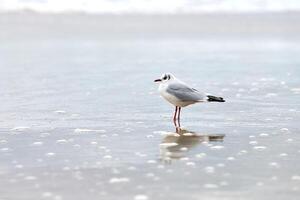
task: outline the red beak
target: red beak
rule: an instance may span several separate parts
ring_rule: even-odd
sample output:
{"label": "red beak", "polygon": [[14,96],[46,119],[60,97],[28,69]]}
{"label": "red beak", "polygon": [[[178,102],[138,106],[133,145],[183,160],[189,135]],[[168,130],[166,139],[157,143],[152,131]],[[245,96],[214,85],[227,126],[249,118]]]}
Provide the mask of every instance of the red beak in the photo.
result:
{"label": "red beak", "polygon": [[155,80],[153,81],[155,82],[161,82],[161,79],[157,79]]}

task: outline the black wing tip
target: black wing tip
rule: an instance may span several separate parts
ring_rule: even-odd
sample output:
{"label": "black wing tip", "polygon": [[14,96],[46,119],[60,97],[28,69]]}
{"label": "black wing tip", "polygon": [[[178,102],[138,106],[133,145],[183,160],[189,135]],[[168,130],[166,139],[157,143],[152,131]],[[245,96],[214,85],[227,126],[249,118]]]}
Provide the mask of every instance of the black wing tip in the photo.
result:
{"label": "black wing tip", "polygon": [[218,97],[209,95],[206,97],[208,97],[208,101],[211,102],[225,102],[225,101],[222,97]]}

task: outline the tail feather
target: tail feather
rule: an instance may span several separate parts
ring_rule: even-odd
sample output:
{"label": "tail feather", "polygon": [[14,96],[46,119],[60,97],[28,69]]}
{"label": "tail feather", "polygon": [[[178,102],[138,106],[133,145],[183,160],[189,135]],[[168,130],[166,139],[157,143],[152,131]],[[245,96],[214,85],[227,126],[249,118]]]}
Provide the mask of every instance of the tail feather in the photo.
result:
{"label": "tail feather", "polygon": [[225,102],[225,101],[222,97],[218,97],[210,95],[208,95],[207,98],[208,98],[207,101],[212,102]]}

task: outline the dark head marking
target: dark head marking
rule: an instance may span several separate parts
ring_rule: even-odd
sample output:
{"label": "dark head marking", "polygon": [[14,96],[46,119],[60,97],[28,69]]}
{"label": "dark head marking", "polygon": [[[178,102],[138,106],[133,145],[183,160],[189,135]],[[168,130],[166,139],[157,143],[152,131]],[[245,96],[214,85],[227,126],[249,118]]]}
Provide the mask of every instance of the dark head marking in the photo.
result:
{"label": "dark head marking", "polygon": [[162,79],[164,80],[168,80],[168,75],[166,74],[165,73]]}

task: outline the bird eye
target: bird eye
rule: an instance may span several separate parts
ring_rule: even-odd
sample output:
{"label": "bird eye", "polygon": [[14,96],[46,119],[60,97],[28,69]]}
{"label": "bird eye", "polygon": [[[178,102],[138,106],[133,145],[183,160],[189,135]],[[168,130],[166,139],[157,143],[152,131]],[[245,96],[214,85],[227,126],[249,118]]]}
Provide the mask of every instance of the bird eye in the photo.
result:
{"label": "bird eye", "polygon": [[166,80],[167,78],[167,76],[165,76],[164,75],[163,80]]}

